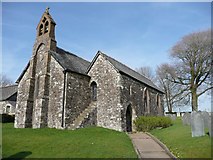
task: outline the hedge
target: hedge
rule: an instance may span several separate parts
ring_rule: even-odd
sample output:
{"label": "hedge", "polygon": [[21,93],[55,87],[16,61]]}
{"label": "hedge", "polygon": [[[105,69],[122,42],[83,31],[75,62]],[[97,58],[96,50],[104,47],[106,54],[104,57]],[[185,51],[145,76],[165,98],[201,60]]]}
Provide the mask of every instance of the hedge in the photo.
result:
{"label": "hedge", "polygon": [[137,118],[134,122],[137,131],[141,131],[146,132],[154,129],[158,127],[160,127],[164,128],[168,127],[172,125],[172,121],[169,117],[157,116],[141,116]]}

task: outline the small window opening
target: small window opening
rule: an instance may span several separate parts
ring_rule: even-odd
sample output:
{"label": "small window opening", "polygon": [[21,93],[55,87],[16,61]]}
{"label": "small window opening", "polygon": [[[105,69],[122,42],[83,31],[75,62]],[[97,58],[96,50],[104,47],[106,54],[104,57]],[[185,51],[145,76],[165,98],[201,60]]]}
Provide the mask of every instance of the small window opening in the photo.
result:
{"label": "small window opening", "polygon": [[42,21],[44,23],[46,21],[46,17],[44,17]]}
{"label": "small window opening", "polygon": [[43,31],[43,24],[41,24],[39,28],[39,36],[42,35]]}
{"label": "small window opening", "polygon": [[150,105],[149,107],[150,103],[149,93],[147,89],[148,88],[145,88],[143,93],[144,103],[145,112],[150,113],[150,107],[149,109]]}
{"label": "small window opening", "polygon": [[130,84],[129,90],[129,94],[131,97],[132,93],[132,86]]}
{"label": "small window opening", "polygon": [[91,84],[92,98],[93,101],[96,101],[97,99],[97,86],[96,82],[93,81]]}
{"label": "small window opening", "polygon": [[44,33],[47,33],[48,31],[49,23],[48,20],[45,24],[45,29]]}
{"label": "small window opening", "polygon": [[156,102],[158,108],[159,105],[159,95],[157,93],[156,98]]}
{"label": "small window opening", "polygon": [[10,113],[10,106],[6,106],[6,113]]}
{"label": "small window opening", "polygon": [[161,108],[161,98],[159,94],[157,94],[156,97],[156,102],[159,112]]}
{"label": "small window opening", "polygon": [[144,100],[144,105],[146,109],[147,107],[147,95],[145,91]]}

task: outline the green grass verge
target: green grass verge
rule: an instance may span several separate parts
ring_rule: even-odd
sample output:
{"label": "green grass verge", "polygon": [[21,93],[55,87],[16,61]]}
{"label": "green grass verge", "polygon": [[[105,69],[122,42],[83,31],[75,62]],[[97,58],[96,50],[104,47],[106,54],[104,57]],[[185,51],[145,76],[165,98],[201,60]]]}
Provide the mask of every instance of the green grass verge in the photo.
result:
{"label": "green grass verge", "polygon": [[182,122],[180,118],[177,118],[174,122],[173,126],[163,129],[156,129],[149,132],[156,137],[165,144],[176,157],[181,158],[211,158],[211,138],[206,134],[205,136],[199,137],[191,137],[191,127],[182,125]]}
{"label": "green grass verge", "polygon": [[126,133],[116,131],[102,128],[98,127],[91,127],[75,130],[74,131],[68,130],[60,130],[47,128],[41,129],[28,129],[30,128],[22,129],[14,129],[12,123],[6,123],[2,124],[3,132],[3,157],[6,158],[70,158],[136,158],[137,156],[134,149],[130,139]]}

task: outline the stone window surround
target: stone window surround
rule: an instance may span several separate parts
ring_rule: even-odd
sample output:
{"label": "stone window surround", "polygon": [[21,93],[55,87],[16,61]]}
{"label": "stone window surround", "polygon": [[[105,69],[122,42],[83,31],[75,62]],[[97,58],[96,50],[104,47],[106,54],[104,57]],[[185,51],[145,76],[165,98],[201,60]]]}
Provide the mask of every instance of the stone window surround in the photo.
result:
{"label": "stone window surround", "polygon": [[10,113],[11,111],[12,106],[8,104],[7,104],[5,108],[5,113]]}
{"label": "stone window surround", "polygon": [[150,113],[150,95],[147,87],[145,87],[143,91],[143,98],[145,109],[148,114]]}
{"label": "stone window surround", "polygon": [[90,85],[91,87],[91,97],[93,101],[97,101],[97,83],[94,81],[92,81]]}
{"label": "stone window surround", "polygon": [[46,17],[44,17],[39,27],[39,29],[38,33],[39,31],[38,36],[44,35],[42,34],[48,33],[49,29],[49,22]]}

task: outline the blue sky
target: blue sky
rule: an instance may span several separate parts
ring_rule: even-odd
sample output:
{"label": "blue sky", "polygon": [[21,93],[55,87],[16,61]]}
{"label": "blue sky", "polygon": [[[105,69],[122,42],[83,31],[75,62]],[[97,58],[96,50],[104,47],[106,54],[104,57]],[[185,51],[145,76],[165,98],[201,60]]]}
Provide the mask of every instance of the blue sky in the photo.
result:
{"label": "blue sky", "polygon": [[50,6],[50,13],[56,22],[56,38],[58,46],[75,54],[87,60],[91,61],[97,52],[99,50],[120,61],[133,69],[143,66],[149,66],[154,69],[161,64],[170,61],[169,55],[169,51],[173,45],[179,41],[183,36],[190,33],[207,29],[211,27],[211,3],[139,3],[31,3],[8,3],[4,2],[2,5],[2,72],[14,81],[17,79],[32,55],[32,49],[35,39],[37,25],[46,7]]}

